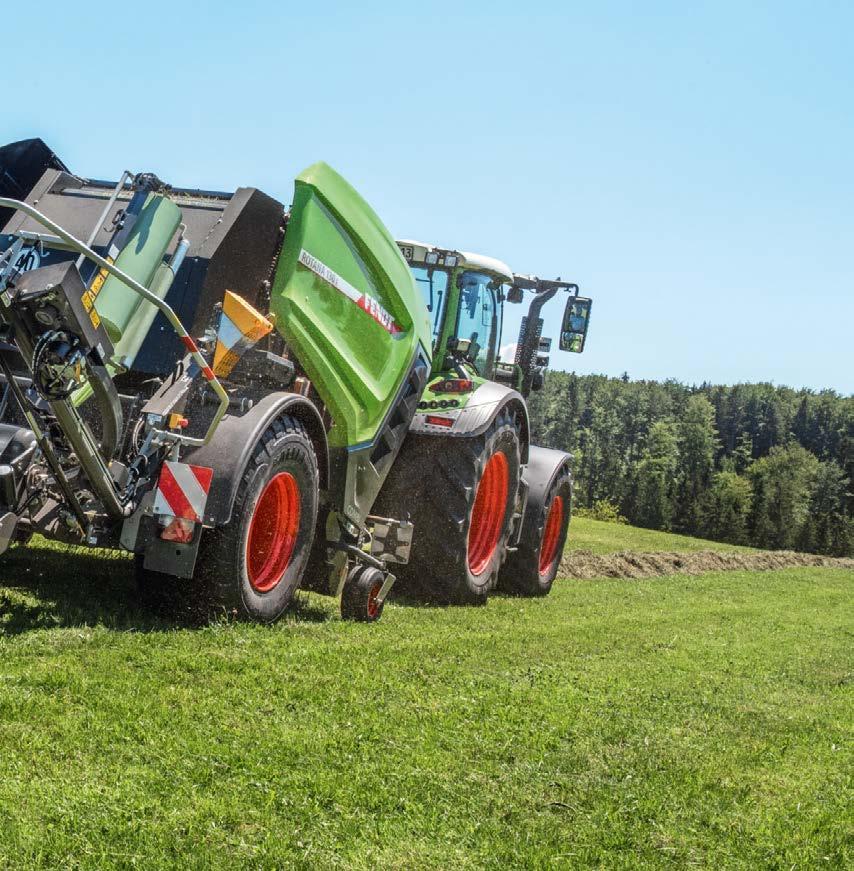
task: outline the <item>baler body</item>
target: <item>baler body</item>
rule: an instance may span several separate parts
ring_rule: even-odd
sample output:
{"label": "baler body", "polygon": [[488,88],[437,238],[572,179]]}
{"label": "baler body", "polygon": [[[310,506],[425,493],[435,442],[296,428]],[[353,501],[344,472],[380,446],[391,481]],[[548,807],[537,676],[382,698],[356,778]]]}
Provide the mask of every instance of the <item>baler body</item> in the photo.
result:
{"label": "baler body", "polygon": [[[393,239],[373,210],[346,181],[326,164],[318,163],[298,175],[291,208],[251,187],[233,193],[169,187],[150,174],[124,174],[117,184],[76,177],[39,139],[0,148],[0,198],[6,197],[0,239],[3,301],[0,367],[16,401],[3,401],[3,426],[36,432],[35,460],[45,486],[44,507],[26,499],[27,468],[15,472],[7,491],[8,527],[98,546],[122,546],[144,556],[144,569],[191,578],[203,526],[218,530],[243,521],[231,512],[255,446],[270,436],[284,413],[304,429],[318,460],[317,561],[332,566],[331,589],[339,585],[356,558],[376,568],[384,563],[362,554],[370,510],[406,435],[431,367],[431,342],[427,308]],[[207,506],[194,519],[163,537],[154,524],[162,492],[157,477],[167,458],[173,471],[178,457],[209,469]],[[214,374],[214,345],[221,337],[227,293],[273,328],[227,372]],[[34,372],[37,362],[45,373],[77,378],[72,389],[47,395],[46,382]],[[47,301],[61,299],[53,334],[41,322],[54,317]],[[41,214],[73,240],[46,233]],[[54,452],[48,441],[62,430]],[[49,283],[55,273],[65,284]]]}

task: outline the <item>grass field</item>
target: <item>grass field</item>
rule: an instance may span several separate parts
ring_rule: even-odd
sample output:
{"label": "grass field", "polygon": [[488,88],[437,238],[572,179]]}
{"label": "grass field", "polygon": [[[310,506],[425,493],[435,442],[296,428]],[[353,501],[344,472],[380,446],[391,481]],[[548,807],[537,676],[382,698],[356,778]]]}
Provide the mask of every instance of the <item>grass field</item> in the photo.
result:
{"label": "grass field", "polygon": [[597,554],[608,554],[626,550],[645,552],[666,551],[687,552],[703,550],[751,552],[752,548],[711,541],[687,536],[579,517],[572,518],[567,545],[569,549],[585,549]]}
{"label": "grass field", "polygon": [[[0,867],[358,868],[583,867],[840,868],[851,865],[854,573],[833,568],[651,579],[558,582],[550,598],[536,601],[494,597],[485,609],[389,607],[377,626],[344,624],[330,599],[305,596],[298,612],[272,628],[221,624],[199,630],[161,624],[130,606],[129,563],[39,550],[11,552],[0,563]],[[576,520],[575,533],[608,548],[608,538],[638,549],[647,532]]]}

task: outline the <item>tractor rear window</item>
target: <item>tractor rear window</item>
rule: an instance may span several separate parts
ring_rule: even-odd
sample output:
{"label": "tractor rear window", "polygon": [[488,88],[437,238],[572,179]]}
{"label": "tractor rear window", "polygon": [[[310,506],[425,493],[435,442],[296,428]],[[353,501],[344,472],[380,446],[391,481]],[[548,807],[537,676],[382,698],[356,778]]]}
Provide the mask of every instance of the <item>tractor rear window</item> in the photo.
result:
{"label": "tractor rear window", "polygon": [[412,272],[418,286],[422,293],[431,316],[433,339],[434,345],[438,340],[441,329],[443,307],[445,300],[448,284],[448,274],[444,269],[424,267],[412,267]]}

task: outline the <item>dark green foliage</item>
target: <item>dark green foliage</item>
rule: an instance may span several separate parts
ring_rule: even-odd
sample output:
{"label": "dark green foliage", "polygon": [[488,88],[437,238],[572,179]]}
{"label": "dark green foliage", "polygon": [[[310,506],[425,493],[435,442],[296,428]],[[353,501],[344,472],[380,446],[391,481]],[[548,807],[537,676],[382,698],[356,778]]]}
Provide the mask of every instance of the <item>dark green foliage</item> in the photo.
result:
{"label": "dark green foliage", "polygon": [[760,547],[771,548],[792,549],[804,544],[802,532],[810,516],[810,500],[819,464],[815,456],[798,444],[785,447],[775,446],[771,448],[768,455],[754,462],[748,469],[748,474],[753,484],[754,496],[752,528],[754,543]]}
{"label": "dark green foliage", "polygon": [[716,433],[714,408],[705,396],[698,394],[689,398],[678,424],[678,457],[679,475],[677,512],[685,529],[691,532],[698,532],[704,522],[701,515],[703,495],[708,490],[714,467],[714,458],[719,442]]}
{"label": "dark green foliage", "polygon": [[810,502],[810,510],[808,523],[804,531],[805,549],[836,555],[845,555],[854,551],[854,518],[846,516],[846,504],[851,484],[846,478],[845,473],[841,466],[835,461],[820,462],[814,478]]}
{"label": "dark green foliage", "polygon": [[749,523],[752,501],[752,487],[749,480],[731,471],[722,471],[715,475],[711,485],[700,502],[701,534],[715,540],[727,541],[739,544],[746,544],[749,540]]}
{"label": "dark green foliage", "polygon": [[576,498],[579,505],[589,507],[601,499],[616,504],[631,522],[646,527],[698,534],[725,541],[771,547],[791,547],[837,555],[854,553],[854,399],[829,390],[818,392],[761,384],[687,386],[674,381],[652,382],[551,372],[542,391],[531,399],[531,412],[534,441],[575,453]]}
{"label": "dark green foliage", "polygon": [[650,428],[640,460],[635,464],[631,488],[628,495],[628,511],[636,524],[649,528],[670,530],[674,511],[677,467],[679,462],[678,438],[673,422],[662,420],[654,423]]}

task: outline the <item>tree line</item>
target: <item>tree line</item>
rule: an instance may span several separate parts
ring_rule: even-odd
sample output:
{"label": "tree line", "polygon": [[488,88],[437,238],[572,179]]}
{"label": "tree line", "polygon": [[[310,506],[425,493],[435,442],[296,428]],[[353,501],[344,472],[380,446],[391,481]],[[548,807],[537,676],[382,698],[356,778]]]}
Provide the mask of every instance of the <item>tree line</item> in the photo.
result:
{"label": "tree line", "polygon": [[837,555],[854,555],[854,398],[829,390],[797,390],[765,383],[690,386],[671,380],[659,382],[551,371],[542,390],[531,397],[530,408],[533,442],[574,453],[575,505],[605,513],[618,511],[634,525],[681,532],[732,543]]}

